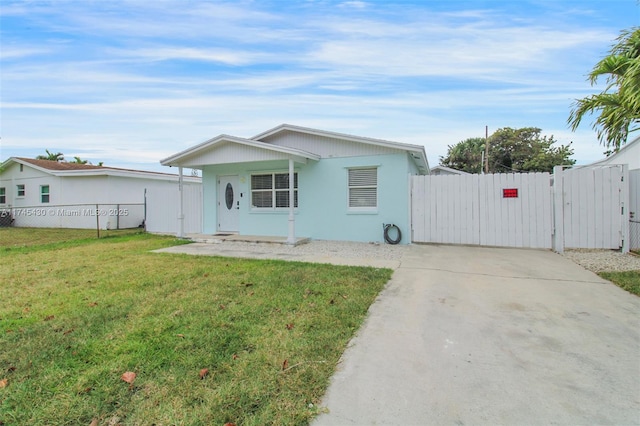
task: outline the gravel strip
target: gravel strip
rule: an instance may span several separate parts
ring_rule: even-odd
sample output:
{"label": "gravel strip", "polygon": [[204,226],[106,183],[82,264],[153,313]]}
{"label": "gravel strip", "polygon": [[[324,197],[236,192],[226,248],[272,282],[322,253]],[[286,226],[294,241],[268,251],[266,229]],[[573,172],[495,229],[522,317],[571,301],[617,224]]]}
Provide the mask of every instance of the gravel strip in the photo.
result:
{"label": "gravel strip", "polygon": [[640,271],[640,256],[629,253],[623,254],[617,251],[609,250],[575,249],[564,251],[564,256],[587,269],[593,272],[615,272],[636,270]]}

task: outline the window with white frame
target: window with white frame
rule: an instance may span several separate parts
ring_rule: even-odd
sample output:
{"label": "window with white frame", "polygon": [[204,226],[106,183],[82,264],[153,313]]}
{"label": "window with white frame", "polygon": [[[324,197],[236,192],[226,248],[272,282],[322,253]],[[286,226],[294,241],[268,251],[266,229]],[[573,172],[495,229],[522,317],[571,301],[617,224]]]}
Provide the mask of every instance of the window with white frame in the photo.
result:
{"label": "window with white frame", "polygon": [[375,210],[377,207],[377,167],[370,168],[360,168],[348,169],[348,208],[351,210]]}
{"label": "window with white frame", "polygon": [[0,204],[6,204],[6,188],[4,187],[0,187]]}
{"label": "window with white frame", "polygon": [[43,185],[40,187],[41,203],[49,203],[50,201],[50,186],[48,185]]}
{"label": "window with white frame", "polygon": [[[289,173],[267,173],[265,174],[255,174],[251,176],[251,204],[253,209],[272,209],[289,208],[290,204],[289,199]],[[298,174],[294,172],[294,207],[298,207]]]}
{"label": "window with white frame", "polygon": [[25,184],[18,184],[16,187],[16,193],[17,197],[25,197],[26,193]]}

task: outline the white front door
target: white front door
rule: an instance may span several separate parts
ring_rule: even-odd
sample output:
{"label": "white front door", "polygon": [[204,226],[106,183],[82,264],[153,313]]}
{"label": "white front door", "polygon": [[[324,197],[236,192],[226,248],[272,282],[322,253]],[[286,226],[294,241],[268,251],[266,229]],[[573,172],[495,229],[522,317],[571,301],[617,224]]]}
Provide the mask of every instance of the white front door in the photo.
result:
{"label": "white front door", "polygon": [[218,231],[227,232],[238,232],[239,220],[240,198],[238,189],[238,175],[220,176],[218,179],[218,206],[217,210],[218,224]]}

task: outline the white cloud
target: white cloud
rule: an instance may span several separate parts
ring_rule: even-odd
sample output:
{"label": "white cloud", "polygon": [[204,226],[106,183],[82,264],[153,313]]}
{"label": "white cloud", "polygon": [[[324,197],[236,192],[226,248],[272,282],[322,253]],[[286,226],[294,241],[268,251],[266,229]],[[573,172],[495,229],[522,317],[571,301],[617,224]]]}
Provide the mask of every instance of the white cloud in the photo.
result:
{"label": "white cloud", "polygon": [[444,4],[414,3],[402,7],[380,2],[322,0],[271,7],[261,2],[122,2],[90,3],[71,1],[11,3],[8,15],[43,32],[23,40],[3,25],[3,65],[3,135],[1,156],[26,150],[58,149],[97,161],[149,164],[222,132],[248,137],[284,122],[409,143],[425,144],[432,166],[450,145],[484,133],[484,127],[538,126],[564,144],[573,139],[577,158],[598,159],[602,151],[587,123],[576,133],[568,132],[565,121],[572,101],[594,91],[583,78],[618,33],[602,24],[604,17],[583,26],[569,20],[578,14],[565,14],[567,6],[544,6],[553,9],[553,17],[507,13],[499,3],[485,3],[486,9],[457,10]]}
{"label": "white cloud", "polygon": [[222,49],[205,49],[181,47],[164,47],[162,48],[152,48],[136,49],[114,52],[117,55],[123,57],[130,57],[153,60],[154,61],[185,60],[191,60],[217,62],[233,65],[246,65],[251,63],[260,62],[260,58],[266,58],[268,55],[261,53],[242,52],[238,50]]}

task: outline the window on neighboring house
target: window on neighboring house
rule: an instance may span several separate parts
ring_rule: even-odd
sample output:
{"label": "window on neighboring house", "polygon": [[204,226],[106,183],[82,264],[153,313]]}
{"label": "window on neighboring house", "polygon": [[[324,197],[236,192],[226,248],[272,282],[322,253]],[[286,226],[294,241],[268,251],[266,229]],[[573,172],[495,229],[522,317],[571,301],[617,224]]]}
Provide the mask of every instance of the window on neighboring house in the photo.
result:
{"label": "window on neighboring house", "polygon": [[[289,173],[271,173],[269,174],[257,174],[251,176],[251,202],[252,208],[259,209],[272,209],[289,208],[290,204],[289,197]],[[298,174],[294,172],[294,207],[298,207]]]}
{"label": "window on neighboring house", "polygon": [[41,203],[49,203],[50,201],[50,189],[49,185],[43,185],[39,188],[41,188]]}
{"label": "window on neighboring house", "polygon": [[19,184],[16,186],[17,192],[16,191],[17,197],[24,197],[26,194],[25,185],[23,184]]}
{"label": "window on neighboring house", "polygon": [[6,204],[6,188],[4,187],[0,187],[0,204]]}
{"label": "window on neighboring house", "polygon": [[357,168],[348,170],[348,208],[352,210],[375,210],[377,207],[377,168]]}

